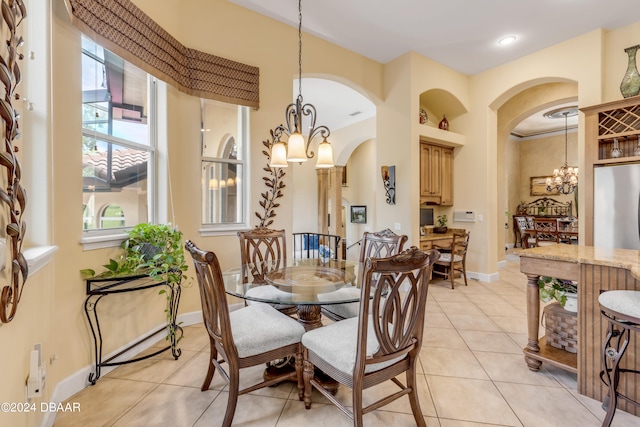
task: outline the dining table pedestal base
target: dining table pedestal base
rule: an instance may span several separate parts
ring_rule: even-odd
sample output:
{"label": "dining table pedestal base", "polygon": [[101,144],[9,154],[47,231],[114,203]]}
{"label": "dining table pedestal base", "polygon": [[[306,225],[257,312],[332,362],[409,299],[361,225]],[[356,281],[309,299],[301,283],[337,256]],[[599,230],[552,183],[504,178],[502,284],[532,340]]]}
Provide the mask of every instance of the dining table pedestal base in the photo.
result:
{"label": "dining table pedestal base", "polygon": [[322,326],[321,305],[298,305],[296,308],[296,312],[298,320],[304,327],[306,332],[318,328]]}
{"label": "dining table pedestal base", "polygon": [[[263,374],[263,379],[267,381],[280,376],[285,372],[291,372],[295,371],[295,361],[292,357],[285,365],[269,365],[265,370]],[[334,395],[337,393],[339,386],[338,382],[317,368],[316,367],[314,379],[327,391]],[[287,380],[289,381],[297,383],[297,380]]]}

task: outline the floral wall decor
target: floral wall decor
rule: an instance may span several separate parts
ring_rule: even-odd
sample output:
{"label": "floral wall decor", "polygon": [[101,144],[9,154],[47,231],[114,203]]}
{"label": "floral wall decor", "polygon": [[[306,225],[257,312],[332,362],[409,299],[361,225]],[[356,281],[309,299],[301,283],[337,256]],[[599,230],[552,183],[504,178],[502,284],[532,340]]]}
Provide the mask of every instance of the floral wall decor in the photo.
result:
{"label": "floral wall decor", "polygon": [[267,157],[266,166],[262,169],[268,174],[262,178],[268,190],[261,193],[261,199],[259,203],[263,210],[262,212],[255,211],[256,216],[260,221],[257,227],[267,227],[273,223],[273,218],[276,216],[275,209],[281,205],[276,201],[284,195],[282,191],[285,187],[283,180],[285,173],[282,168],[272,168],[269,166],[271,158],[271,148],[275,140],[274,131],[270,130],[271,139],[263,141],[263,145],[268,149],[261,152]]}

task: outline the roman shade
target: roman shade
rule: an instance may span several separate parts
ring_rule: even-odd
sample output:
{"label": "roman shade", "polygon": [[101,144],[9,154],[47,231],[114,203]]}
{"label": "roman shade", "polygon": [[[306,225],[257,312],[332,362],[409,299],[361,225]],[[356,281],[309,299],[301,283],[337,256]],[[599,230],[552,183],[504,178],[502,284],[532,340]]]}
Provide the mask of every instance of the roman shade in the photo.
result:
{"label": "roman shade", "polygon": [[184,46],[129,0],[64,0],[72,23],[88,36],[103,46],[156,77],[170,83],[184,93],[210,99],[258,108],[259,104],[259,68],[199,51]]}

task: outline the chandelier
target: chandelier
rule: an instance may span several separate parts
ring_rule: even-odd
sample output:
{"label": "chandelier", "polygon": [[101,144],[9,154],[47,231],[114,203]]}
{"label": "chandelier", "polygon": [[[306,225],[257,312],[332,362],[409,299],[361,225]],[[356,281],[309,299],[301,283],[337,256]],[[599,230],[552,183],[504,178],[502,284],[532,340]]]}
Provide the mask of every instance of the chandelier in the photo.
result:
{"label": "chandelier", "polygon": [[566,109],[552,111],[545,114],[545,117],[550,118],[557,118],[564,115],[565,121],[565,164],[558,169],[554,169],[553,176],[546,179],[546,191],[556,191],[562,194],[572,194],[578,185],[578,167],[572,167],[568,166],[567,160],[568,116],[573,116],[577,115],[577,110],[574,106]]}
{"label": "chandelier", "polygon": [[[271,158],[269,166],[275,168],[289,167],[287,162],[295,162],[302,163],[315,156],[314,152],[309,150],[311,142],[317,135],[323,138],[318,147],[318,155],[316,168],[330,168],[334,166],[332,148],[327,139],[331,133],[327,126],[315,126],[316,118],[316,108],[311,104],[304,104],[302,94],[302,17],[301,0],[298,0],[299,15],[298,38],[298,75],[299,91],[296,101],[288,105],[285,110],[286,126],[281,124],[274,129],[274,140],[271,150]],[[308,117],[309,129],[305,139],[302,125],[303,117]],[[288,138],[286,142],[280,140],[285,134]]]}

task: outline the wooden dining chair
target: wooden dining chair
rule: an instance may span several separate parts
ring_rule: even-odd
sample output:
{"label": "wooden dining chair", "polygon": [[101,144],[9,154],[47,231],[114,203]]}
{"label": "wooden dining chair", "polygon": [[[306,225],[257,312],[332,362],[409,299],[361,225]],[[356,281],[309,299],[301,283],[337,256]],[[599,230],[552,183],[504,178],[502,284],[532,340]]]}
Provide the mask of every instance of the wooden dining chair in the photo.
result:
{"label": "wooden dining chair", "polygon": [[[263,284],[263,286],[257,286],[247,291],[247,295],[254,298],[270,300],[273,293],[279,292],[276,288],[268,284],[265,278],[266,274],[286,267],[286,230],[275,230],[264,227],[257,227],[248,231],[242,231],[237,233],[240,242],[241,268],[245,282],[251,282],[255,284]],[[296,306],[287,304],[277,304],[273,307],[286,314],[291,315],[296,312]],[[252,304],[251,299],[247,299],[247,304]]]}
{"label": "wooden dining chair", "polygon": [[[304,399],[307,410],[311,407],[312,388],[316,389],[352,419],[355,426],[363,426],[363,415],[389,403],[407,394],[417,426],[426,426],[420,407],[416,379],[418,358],[423,338],[425,307],[430,276],[433,263],[439,256],[439,251],[431,249],[428,253],[412,247],[392,257],[367,259],[363,273],[360,308],[358,317],[343,320],[305,333],[302,339],[304,350]],[[352,402],[344,404],[323,387],[314,376],[314,367],[352,390]],[[363,403],[363,390],[387,381],[392,381],[401,389],[365,407]],[[404,385],[397,377],[404,372],[406,380]]]}
{"label": "wooden dining chair", "polygon": [[[255,304],[230,312],[228,305],[220,265],[214,252],[200,250],[192,241],[188,240],[184,246],[192,256],[200,292],[204,326],[209,334],[210,355],[207,374],[201,387],[202,392],[208,390],[216,368],[228,384],[229,394],[223,426],[230,426],[234,417],[238,396],[287,380],[297,380],[299,400],[303,400],[302,355],[301,339],[305,328],[297,321],[266,304]],[[268,380],[240,389],[239,384],[240,369],[290,357],[295,357],[295,371],[272,377]],[[228,366],[227,371],[222,367],[225,362]]]}
{"label": "wooden dining chair", "polygon": [[464,280],[465,286],[468,286],[466,271],[466,256],[471,232],[463,230],[459,232],[457,231],[453,233],[453,240],[450,252],[442,252],[434,264],[444,267],[443,271],[434,269],[433,274],[450,280],[451,288],[454,289],[454,281],[456,273],[460,273]]}
{"label": "wooden dining chair", "polygon": [[[406,235],[398,235],[389,229],[385,229],[377,232],[364,232],[359,255],[359,263],[361,267],[367,259],[371,257],[375,258],[388,257],[397,254],[402,251],[404,245],[408,238]],[[332,320],[337,321],[358,316],[359,303],[347,303],[345,304],[322,305],[322,313]],[[357,282],[360,283],[361,275]]]}
{"label": "wooden dining chair", "polygon": [[533,217],[530,222],[526,216],[516,216],[516,221],[523,248],[528,248],[535,247],[535,238],[533,222]]}
{"label": "wooden dining chair", "polygon": [[559,238],[557,222],[557,218],[534,218],[534,228],[535,232],[536,246],[545,246],[557,243],[559,243]]}

